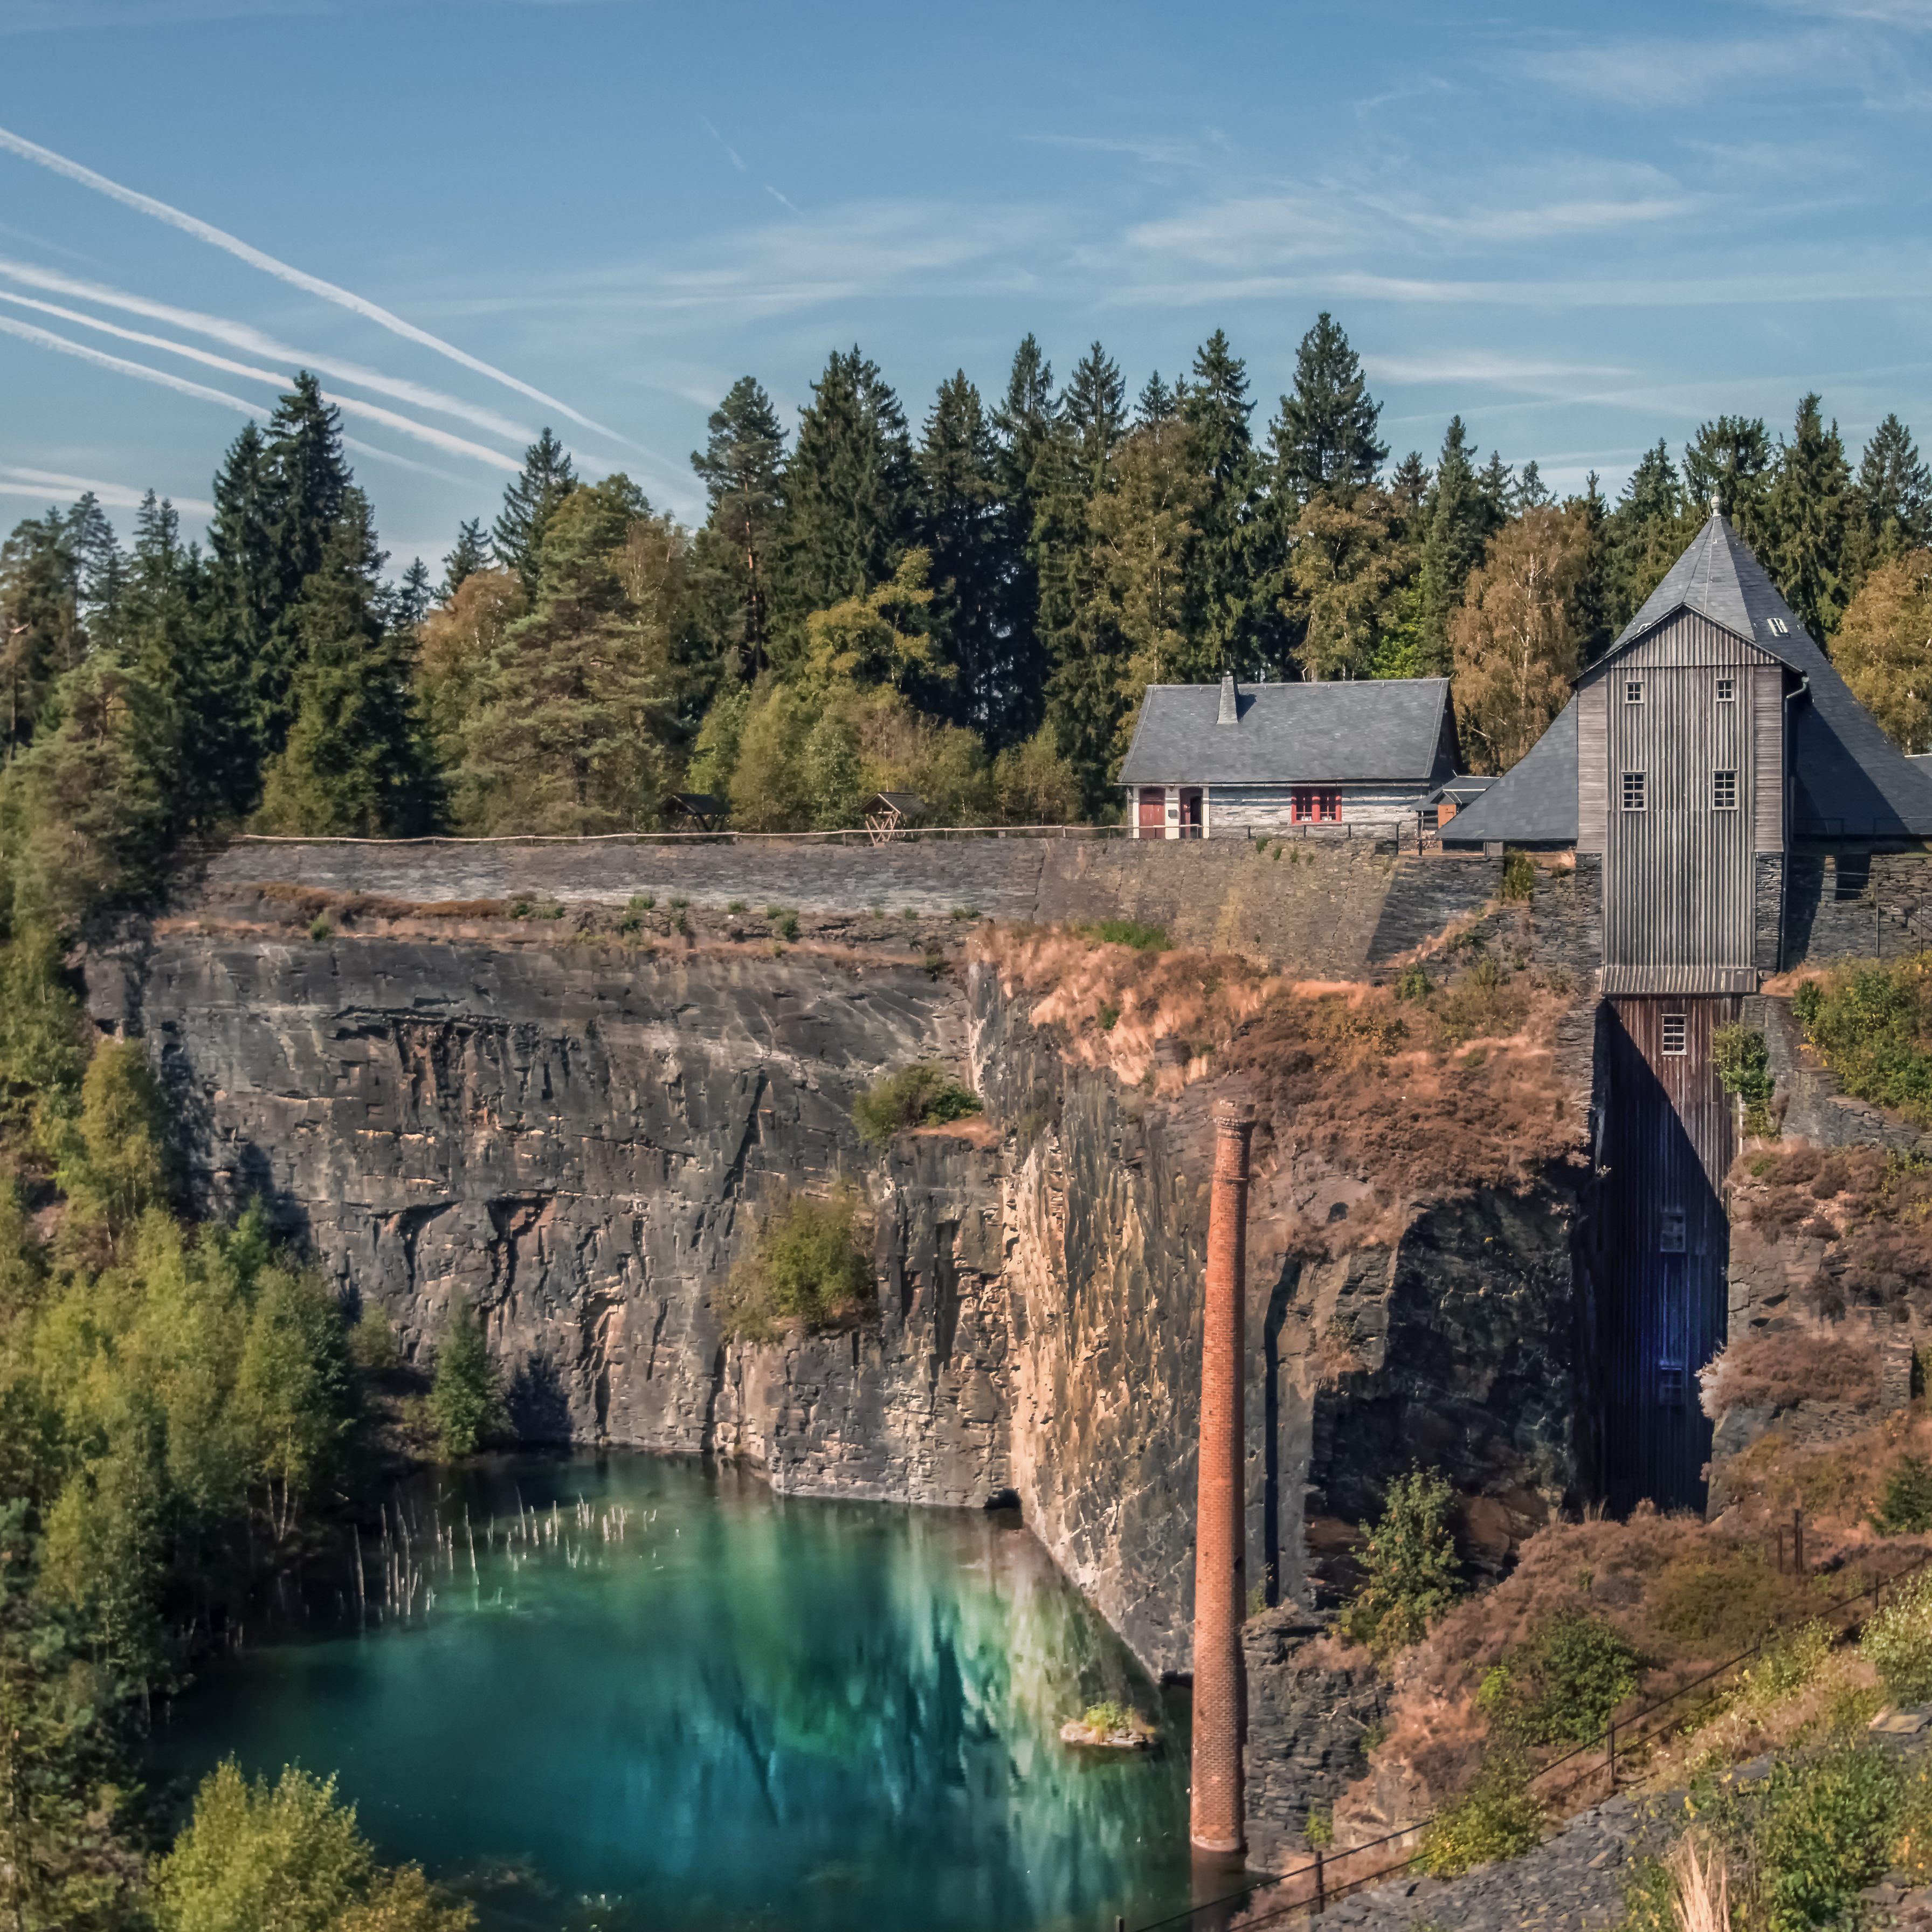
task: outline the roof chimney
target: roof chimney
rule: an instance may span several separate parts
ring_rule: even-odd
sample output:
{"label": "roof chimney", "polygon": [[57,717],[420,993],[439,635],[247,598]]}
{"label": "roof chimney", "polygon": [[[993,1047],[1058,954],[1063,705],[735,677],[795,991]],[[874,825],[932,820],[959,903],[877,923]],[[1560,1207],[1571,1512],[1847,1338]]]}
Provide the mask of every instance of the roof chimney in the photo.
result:
{"label": "roof chimney", "polygon": [[1230,672],[1224,674],[1221,684],[1220,706],[1217,722],[1222,725],[1238,723],[1239,712],[1238,690],[1233,674]]}

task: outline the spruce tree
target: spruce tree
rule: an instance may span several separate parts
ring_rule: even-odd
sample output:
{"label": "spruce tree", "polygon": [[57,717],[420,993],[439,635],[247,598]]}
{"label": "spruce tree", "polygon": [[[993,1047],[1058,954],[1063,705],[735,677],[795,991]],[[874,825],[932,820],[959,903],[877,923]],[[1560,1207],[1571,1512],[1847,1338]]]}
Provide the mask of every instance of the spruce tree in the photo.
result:
{"label": "spruce tree", "polygon": [[1224,332],[1217,329],[1197,353],[1181,407],[1204,486],[1195,508],[1196,536],[1189,550],[1188,648],[1178,668],[1186,681],[1214,680],[1228,670],[1249,676],[1270,655],[1262,648],[1264,636],[1273,632],[1271,604],[1258,596],[1252,552],[1263,477],[1251,436],[1245,364],[1234,356]]}
{"label": "spruce tree", "polygon": [[23,520],[0,547],[0,742],[8,763],[29,744],[61,676],[82,661],[87,643],[80,608],[80,577],[68,518],[58,509],[50,509],[44,518]]}
{"label": "spruce tree", "polygon": [[961,370],[942,385],[925,424],[916,461],[922,486],[922,544],[931,555],[932,626],[941,658],[955,668],[945,706],[953,721],[977,730],[990,745],[1010,742],[1010,670],[1004,580],[1008,561],[1002,541],[994,437],[977,390]]}
{"label": "spruce tree", "polygon": [[391,588],[387,595],[386,620],[392,627],[412,633],[424,619],[434,598],[428,568],[419,556],[413,559],[398,584]]}
{"label": "spruce tree", "polygon": [[1035,488],[1058,415],[1051,367],[1030,333],[1015,352],[1004,401],[992,412],[1004,599],[1000,626],[1007,640],[1008,661],[1002,730],[1011,742],[1031,736],[1043,717],[1048,655],[1041,626],[1040,574],[1034,536],[1037,505]]}
{"label": "spruce tree", "polygon": [[1471,572],[1480,563],[1492,526],[1492,508],[1472,464],[1466,428],[1459,414],[1449,424],[1424,516],[1426,521],[1420,570],[1425,662],[1432,672],[1445,673],[1450,665],[1449,625]]}
{"label": "spruce tree", "polygon": [[802,415],[796,443],[783,477],[786,511],[775,574],[772,647],[778,662],[789,662],[802,649],[805,616],[867,591],[892,578],[916,531],[916,483],[908,425],[898,400],[877,368],[855,346],[848,354],[834,351]]}
{"label": "spruce tree", "polygon": [[1298,345],[1294,392],[1281,398],[1280,412],[1269,429],[1274,455],[1274,487],[1304,501],[1319,493],[1336,494],[1345,501],[1354,490],[1371,482],[1390,452],[1376,436],[1381,406],[1368,394],[1360,363],[1343,331],[1324,310]]}
{"label": "spruce tree", "polygon": [[266,775],[262,819],[276,829],[314,836],[408,836],[430,829],[433,794],[414,699],[415,644],[412,633],[385,626],[379,578],[382,562],[366,498],[352,488],[346,493],[337,524],[292,614],[302,652],[292,692],[294,717],[284,751],[271,762]]}
{"label": "spruce tree", "polygon": [[1610,626],[1613,634],[1622,632],[1695,533],[1704,512],[1686,503],[1679,474],[1662,439],[1642,457],[1630,477],[1607,520]]}
{"label": "spruce tree", "polygon": [[1834,632],[1846,602],[1843,565],[1851,494],[1850,472],[1835,422],[1826,428],[1817,394],[1810,392],[1799,400],[1792,438],[1781,447],[1778,474],[1769,494],[1770,556],[1766,561],[1786,601],[1816,640],[1823,645]]}
{"label": "spruce tree", "polygon": [[[212,607],[206,621],[209,631],[220,630],[225,652],[242,666],[250,690],[250,766],[259,774],[261,722],[256,692],[272,633],[284,608],[284,586],[273,539],[278,496],[274,469],[267,442],[252,421],[235,437],[213,482],[214,514],[210,526]],[[244,805],[252,805],[257,784],[253,776],[244,788]]]}
{"label": "spruce tree", "polygon": [[1504,463],[1498,452],[1492,450],[1490,460],[1477,480],[1486,522],[1485,536],[1492,536],[1509,520],[1513,512],[1517,487],[1512,466]]}
{"label": "spruce tree", "polygon": [[1609,510],[1599,489],[1598,474],[1593,470],[1588,474],[1585,495],[1570,500],[1566,507],[1575,518],[1581,552],[1575,584],[1569,599],[1570,621],[1577,639],[1580,664],[1586,668],[1603,655],[1616,635],[1611,621],[1612,595],[1609,538]]}
{"label": "spruce tree", "polygon": [[1406,522],[1414,520],[1422,511],[1431,488],[1432,476],[1418,451],[1411,451],[1390,473],[1388,485],[1391,506],[1396,515]]}
{"label": "spruce tree", "polygon": [[1104,574],[1090,528],[1092,506],[1111,485],[1111,466],[1126,426],[1125,390],[1119,368],[1096,340],[1078,364],[1059,401],[1051,431],[1040,447],[1031,484],[1035,513],[1030,547],[1039,586],[1039,632],[1048,659],[1046,712],[1060,751],[1076,771],[1090,812],[1106,802],[1118,716],[1123,641],[1106,622]]}
{"label": "spruce tree", "polygon": [[110,623],[125,580],[125,561],[112,526],[92,490],[85,491],[68,513],[68,544],[75,562],[78,602],[82,618],[94,642],[105,640],[104,626]]}
{"label": "spruce tree", "polygon": [[573,459],[548,425],[536,442],[526,448],[523,471],[506,488],[503,508],[493,528],[493,550],[498,566],[516,572],[530,596],[536,596],[537,560],[548,520],[576,484]]}
{"label": "spruce tree", "polygon": [[491,560],[488,539],[484,536],[481,518],[460,522],[455,546],[444,558],[444,580],[435,598],[437,603],[448,604],[468,578],[490,566]]}
{"label": "spruce tree", "polygon": [[1932,474],[1922,460],[1906,427],[1894,413],[1887,415],[1866,446],[1860,464],[1847,538],[1846,571],[1849,590],[1854,592],[1875,566],[1932,542]]}
{"label": "spruce tree", "polygon": [[1180,412],[1182,396],[1166,383],[1157,370],[1151,373],[1136,401],[1135,420],[1137,426],[1158,428],[1175,419]]}
{"label": "spruce tree", "polygon": [[1721,415],[1700,425],[1693,441],[1685,447],[1682,467],[1688,498],[1686,516],[1705,516],[1714,496],[1744,542],[1756,547],[1766,539],[1767,498],[1775,456],[1771,439],[1762,419]]}
{"label": "spruce tree", "polygon": [[754,379],[747,375],[736,381],[709,421],[706,448],[692,454],[692,466],[704,484],[710,504],[709,529],[729,560],[732,586],[728,628],[731,640],[742,652],[742,669],[747,676],[754,676],[769,664],[770,556],[783,506],[784,430],[769,396]]}

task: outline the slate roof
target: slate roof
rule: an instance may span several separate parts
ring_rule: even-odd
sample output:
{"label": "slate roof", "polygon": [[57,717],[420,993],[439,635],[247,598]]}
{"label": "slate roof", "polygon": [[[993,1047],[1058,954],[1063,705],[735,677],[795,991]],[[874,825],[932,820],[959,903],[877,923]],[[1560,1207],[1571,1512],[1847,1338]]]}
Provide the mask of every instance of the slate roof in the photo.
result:
{"label": "slate roof", "polygon": [[1578,737],[1576,700],[1574,697],[1522,760],[1442,827],[1440,836],[1444,846],[1504,841],[1512,844],[1574,844],[1578,836]]}
{"label": "slate roof", "polygon": [[1450,696],[1448,680],[1433,679],[1264,683],[1236,687],[1238,718],[1232,724],[1219,723],[1222,688],[1216,685],[1159,685],[1148,686],[1120,778],[1121,784],[1289,784],[1390,782],[1428,784],[1454,772],[1454,758],[1444,748]]}
{"label": "slate roof", "polygon": [[1666,620],[1680,606],[1698,611],[1777,658],[1810,682],[1806,695],[1791,704],[1792,769],[1796,779],[1791,830],[1795,836],[1890,836],[1932,834],[1932,778],[1900,752],[1852,693],[1780,595],[1761,565],[1726,520],[1714,514],[1654,590],[1602,662]]}
{"label": "slate roof", "polygon": [[[1790,704],[1793,796],[1790,832],[1794,837],[1890,837],[1932,835],[1932,771],[1901,754],[1853,694],[1740,538],[1722,516],[1712,516],[1587,679],[1599,674],[1622,651],[1687,608],[1753,643],[1809,682],[1804,695]],[[1574,700],[1532,750],[1501,782],[1443,828],[1444,843],[1574,842],[1577,834],[1577,741]]]}

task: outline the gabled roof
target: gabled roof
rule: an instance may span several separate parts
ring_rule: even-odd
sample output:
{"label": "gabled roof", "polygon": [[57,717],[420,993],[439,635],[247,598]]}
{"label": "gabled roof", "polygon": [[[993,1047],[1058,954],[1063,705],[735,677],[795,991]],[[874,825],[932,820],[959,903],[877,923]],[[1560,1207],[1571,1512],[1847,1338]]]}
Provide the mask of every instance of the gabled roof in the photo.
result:
{"label": "gabled roof", "polygon": [[1383,782],[1432,784],[1454,770],[1448,680],[1433,679],[1264,683],[1230,688],[1235,718],[1222,723],[1222,685],[1160,685],[1148,686],[1120,779],[1122,784],[1313,784]]}
{"label": "gabled roof", "polygon": [[1519,762],[1443,826],[1440,836],[1444,845],[1474,844],[1501,840],[1514,844],[1574,844],[1579,831],[1577,700],[1574,698]]}
{"label": "gabled roof", "polygon": [[1790,705],[1792,768],[1796,778],[1791,830],[1794,836],[1889,836],[1932,834],[1932,778],[1899,752],[1855,696],[1775,587],[1762,567],[1723,516],[1714,513],[1589,676],[1682,608],[1697,612],[1778,658],[1810,683],[1806,695]]}

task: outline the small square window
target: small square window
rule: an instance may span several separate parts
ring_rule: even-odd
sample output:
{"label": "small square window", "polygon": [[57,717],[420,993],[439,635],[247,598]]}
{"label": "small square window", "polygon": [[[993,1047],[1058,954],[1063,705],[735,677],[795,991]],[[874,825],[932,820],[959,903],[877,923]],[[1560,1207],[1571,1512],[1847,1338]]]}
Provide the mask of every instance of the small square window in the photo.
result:
{"label": "small square window", "polygon": [[1714,810],[1731,811],[1736,809],[1738,802],[1737,775],[1734,770],[1721,770],[1713,772],[1712,805]]}
{"label": "small square window", "polygon": [[1646,808],[1646,774],[1642,771],[1633,772],[1626,771],[1622,775],[1622,809],[1626,812],[1643,812]]}
{"label": "small square window", "polygon": [[1667,1056],[1682,1056],[1687,1052],[1687,1017],[1684,1014],[1666,1012],[1662,1018],[1662,1052]]}
{"label": "small square window", "polygon": [[1674,1364],[1660,1364],[1658,1373],[1658,1402],[1660,1408],[1676,1408],[1682,1407],[1684,1402],[1685,1378],[1682,1366]]}
{"label": "small square window", "polygon": [[1736,682],[1732,678],[1719,678],[1715,682],[1715,699],[1718,703],[1732,703],[1736,701]]}
{"label": "small square window", "polygon": [[1673,1208],[1666,1208],[1662,1210],[1660,1219],[1659,1252],[1664,1253],[1684,1253],[1686,1250],[1686,1216],[1683,1210]]}
{"label": "small square window", "polygon": [[1643,703],[1643,685],[1640,680],[1628,680],[1625,684],[1625,701],[1627,704],[1636,705]]}

